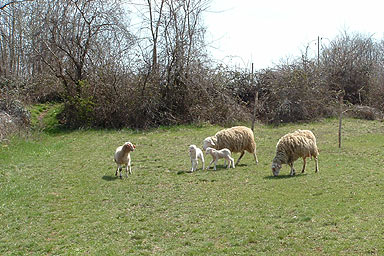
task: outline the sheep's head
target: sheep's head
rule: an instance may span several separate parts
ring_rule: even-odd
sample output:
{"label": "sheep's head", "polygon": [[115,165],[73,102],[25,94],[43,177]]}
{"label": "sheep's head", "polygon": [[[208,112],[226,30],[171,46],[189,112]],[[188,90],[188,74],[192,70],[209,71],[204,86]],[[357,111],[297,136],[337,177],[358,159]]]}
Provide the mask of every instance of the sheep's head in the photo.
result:
{"label": "sheep's head", "polygon": [[274,160],[272,163],[272,172],[274,176],[278,176],[279,173],[282,167],[281,163],[278,162]]}
{"label": "sheep's head", "polygon": [[208,137],[204,139],[203,144],[203,149],[205,152],[207,148],[210,147],[214,147],[215,145],[214,141],[213,141],[212,137]]}
{"label": "sheep's head", "polygon": [[137,147],[135,145],[130,142],[126,142],[123,146],[124,150],[135,151],[133,150]]}

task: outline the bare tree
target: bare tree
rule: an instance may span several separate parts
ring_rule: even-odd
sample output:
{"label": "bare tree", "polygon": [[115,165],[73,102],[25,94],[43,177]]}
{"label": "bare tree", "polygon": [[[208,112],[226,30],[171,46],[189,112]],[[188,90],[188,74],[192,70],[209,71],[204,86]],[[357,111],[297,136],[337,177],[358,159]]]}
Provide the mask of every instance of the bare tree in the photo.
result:
{"label": "bare tree", "polygon": [[[68,95],[72,96],[80,94],[81,88],[79,82],[85,80],[89,72],[91,72],[95,65],[100,63],[101,56],[105,56],[105,52],[110,52],[118,43],[125,45],[131,38],[122,21],[123,10],[120,6],[120,1],[109,1],[107,2],[99,0],[76,0],[64,1],[47,2],[46,8],[42,16],[44,24],[44,28],[48,33],[44,36],[39,37],[37,42],[33,46],[35,52],[57,77],[61,79]],[[105,42],[109,42],[110,48],[102,48],[108,46]]]}
{"label": "bare tree", "polygon": [[329,47],[322,52],[322,65],[329,89],[338,101],[339,107],[338,113],[339,117],[339,137],[338,142],[339,148],[341,148],[342,134],[342,122],[343,114],[349,110],[349,108],[344,109],[344,104],[367,104],[369,101],[368,95],[372,89],[371,78],[374,72],[374,69],[378,60],[375,44],[371,37],[365,37],[360,34],[349,34],[346,31],[330,43]]}

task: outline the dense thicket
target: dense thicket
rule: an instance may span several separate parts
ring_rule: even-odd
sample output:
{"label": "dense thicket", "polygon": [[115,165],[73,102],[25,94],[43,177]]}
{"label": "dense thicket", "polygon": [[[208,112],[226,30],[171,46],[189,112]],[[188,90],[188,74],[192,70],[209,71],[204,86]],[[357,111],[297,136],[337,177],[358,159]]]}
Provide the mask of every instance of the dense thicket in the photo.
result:
{"label": "dense thicket", "polygon": [[[204,122],[223,123],[249,119],[253,111],[255,95],[258,91],[257,118],[263,122],[276,123],[312,120],[321,117],[334,115],[338,99],[342,96],[345,104],[367,106],[376,111],[384,109],[384,41],[379,41],[365,35],[344,33],[320,47],[319,56],[309,56],[307,48],[299,58],[280,63],[274,67],[256,71],[252,77],[248,71],[213,65],[206,51],[205,30],[203,15],[210,1],[201,0],[128,2],[122,5],[121,1],[83,0],[69,0],[49,1],[37,0],[12,3],[0,8],[0,75],[1,97],[8,102],[16,99],[27,103],[53,101],[64,103],[64,110],[60,116],[62,123],[70,127],[126,127],[143,128],[161,125]],[[12,103],[1,104],[2,111],[8,111]]]}

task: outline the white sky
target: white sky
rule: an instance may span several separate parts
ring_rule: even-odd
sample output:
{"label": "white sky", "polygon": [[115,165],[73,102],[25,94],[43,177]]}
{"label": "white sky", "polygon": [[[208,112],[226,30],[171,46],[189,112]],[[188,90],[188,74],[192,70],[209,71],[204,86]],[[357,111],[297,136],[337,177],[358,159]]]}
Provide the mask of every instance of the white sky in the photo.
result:
{"label": "white sky", "polygon": [[325,0],[319,1],[303,0],[213,0],[208,11],[205,15],[205,24],[208,29],[206,37],[211,46],[210,50],[214,57],[220,63],[237,66],[241,68],[250,68],[252,62],[256,70],[270,67],[289,57],[299,57],[307,45],[309,45],[314,57],[317,53],[317,36],[324,38],[321,43],[326,44],[344,31],[352,33],[357,32],[367,35],[372,35],[379,40],[384,39],[384,0],[367,0],[363,1],[345,0]]}

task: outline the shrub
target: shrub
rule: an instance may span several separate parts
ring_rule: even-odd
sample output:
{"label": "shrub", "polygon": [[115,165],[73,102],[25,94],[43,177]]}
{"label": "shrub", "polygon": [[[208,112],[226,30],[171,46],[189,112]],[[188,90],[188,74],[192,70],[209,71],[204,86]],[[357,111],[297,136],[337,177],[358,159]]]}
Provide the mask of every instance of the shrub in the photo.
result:
{"label": "shrub", "polygon": [[4,97],[0,99],[0,141],[4,140],[8,135],[25,130],[30,127],[30,113],[26,109],[21,101],[16,98],[20,95],[19,93],[18,86],[17,82],[3,79],[0,79],[0,94]]}

